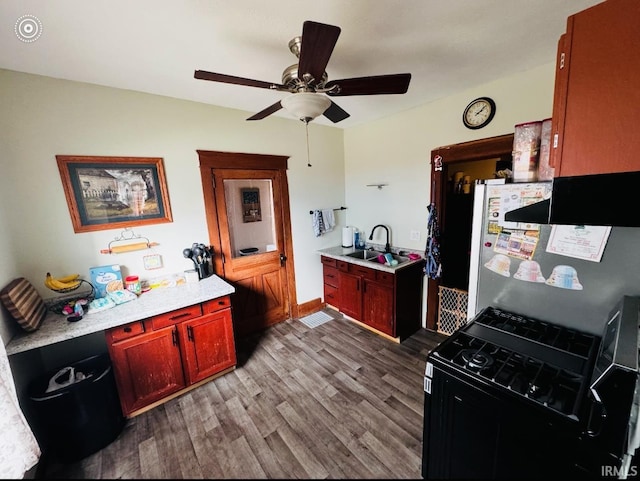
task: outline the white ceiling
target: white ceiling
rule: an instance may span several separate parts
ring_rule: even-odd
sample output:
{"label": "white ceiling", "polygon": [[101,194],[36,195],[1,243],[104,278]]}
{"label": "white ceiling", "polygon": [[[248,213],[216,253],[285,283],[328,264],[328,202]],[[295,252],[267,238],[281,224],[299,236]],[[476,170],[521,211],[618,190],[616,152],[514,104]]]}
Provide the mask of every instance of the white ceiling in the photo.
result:
{"label": "white ceiling", "polygon": [[[282,99],[288,93],[193,79],[194,70],[202,70],[279,83],[284,69],[298,60],[288,49],[288,41],[301,33],[305,19],[339,26],[342,30],[326,70],[330,80],[355,77],[410,72],[412,77],[408,92],[400,95],[333,97],[334,102],[352,115],[336,125],[321,116],[313,122],[346,128],[413,108],[471,87],[554,61],[558,38],[565,31],[567,17],[602,0],[269,0],[1,0],[0,5],[0,68],[156,94],[244,110],[251,115]],[[19,41],[14,30],[16,22],[22,15],[33,15],[41,21],[42,33],[38,40],[28,43]],[[273,115],[289,117],[285,110]]]}

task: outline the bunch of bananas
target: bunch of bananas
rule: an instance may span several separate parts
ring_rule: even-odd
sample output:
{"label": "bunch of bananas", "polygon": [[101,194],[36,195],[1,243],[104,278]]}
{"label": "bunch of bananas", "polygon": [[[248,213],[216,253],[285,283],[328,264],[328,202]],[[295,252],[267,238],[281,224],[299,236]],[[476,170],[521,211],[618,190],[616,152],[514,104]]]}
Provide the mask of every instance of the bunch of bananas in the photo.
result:
{"label": "bunch of bananas", "polygon": [[76,289],[81,283],[80,274],[74,274],[62,277],[56,278],[52,276],[48,271],[45,280],[45,286],[54,291],[68,291]]}

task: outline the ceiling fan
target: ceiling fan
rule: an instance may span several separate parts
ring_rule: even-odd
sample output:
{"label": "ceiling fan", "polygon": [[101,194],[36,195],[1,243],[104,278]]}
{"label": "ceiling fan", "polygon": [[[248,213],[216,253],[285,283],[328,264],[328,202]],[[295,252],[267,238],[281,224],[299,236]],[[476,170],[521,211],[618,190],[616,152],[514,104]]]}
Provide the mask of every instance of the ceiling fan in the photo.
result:
{"label": "ceiling fan", "polygon": [[261,120],[283,108],[290,112],[306,124],[318,116],[323,115],[335,124],[351,116],[326,96],[333,97],[362,95],[403,94],[407,92],[411,77],[410,73],[370,76],[329,81],[325,70],[341,31],[339,27],[311,21],[304,21],[302,35],[294,38],[289,42],[289,49],[298,59],[298,63],[287,67],[282,74],[282,83],[276,83],[199,70],[195,71],[194,77],[198,79],[289,92],[290,95],[248,118],[247,120]]}

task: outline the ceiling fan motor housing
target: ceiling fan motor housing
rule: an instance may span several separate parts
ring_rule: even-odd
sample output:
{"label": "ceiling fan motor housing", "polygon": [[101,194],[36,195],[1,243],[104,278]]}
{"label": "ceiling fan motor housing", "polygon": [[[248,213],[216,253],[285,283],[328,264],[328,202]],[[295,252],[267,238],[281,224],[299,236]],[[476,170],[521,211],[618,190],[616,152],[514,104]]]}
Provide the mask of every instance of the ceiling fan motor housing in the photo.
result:
{"label": "ceiling fan motor housing", "polygon": [[339,122],[349,117],[348,113],[322,93],[333,97],[340,96],[394,94],[406,94],[412,74],[393,74],[352,78],[328,81],[328,76],[325,70],[341,31],[339,27],[311,21],[304,21],[302,35],[294,37],[288,44],[289,49],[298,59],[297,63],[288,67],[283,71],[281,84],[200,70],[195,71],[194,78],[292,93],[287,98],[277,102],[248,118],[247,120],[261,120],[284,107],[306,123],[319,115],[323,115],[334,123]]}
{"label": "ceiling fan motor housing", "polygon": [[308,82],[303,78],[299,78],[298,64],[294,64],[284,69],[282,76],[282,84],[290,88],[292,92],[298,91],[305,92],[312,92],[323,88],[329,77],[325,71],[320,82],[314,82],[315,78]]}

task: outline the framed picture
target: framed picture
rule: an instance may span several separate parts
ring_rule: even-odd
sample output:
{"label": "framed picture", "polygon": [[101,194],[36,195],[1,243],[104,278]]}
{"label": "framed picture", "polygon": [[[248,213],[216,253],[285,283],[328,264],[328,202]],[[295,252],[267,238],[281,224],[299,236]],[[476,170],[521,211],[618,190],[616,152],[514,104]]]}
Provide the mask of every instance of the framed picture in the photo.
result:
{"label": "framed picture", "polygon": [[242,188],[241,191],[242,200],[243,218],[243,223],[261,221],[260,193],[259,188]]}
{"label": "framed picture", "polygon": [[74,230],[77,233],[162,223],[172,222],[172,218],[162,158],[131,157],[79,156],[56,155],[56,158]]}

